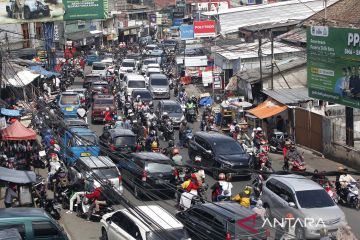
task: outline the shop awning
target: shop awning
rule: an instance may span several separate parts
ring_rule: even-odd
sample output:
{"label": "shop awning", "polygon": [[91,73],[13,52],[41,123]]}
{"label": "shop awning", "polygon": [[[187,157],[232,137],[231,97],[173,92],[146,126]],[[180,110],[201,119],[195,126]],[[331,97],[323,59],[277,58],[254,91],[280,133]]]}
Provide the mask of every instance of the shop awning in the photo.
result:
{"label": "shop awning", "polygon": [[13,124],[6,128],[1,131],[2,139],[3,140],[13,140],[17,141],[22,140],[36,140],[36,136],[37,136],[36,132],[30,128],[27,128],[22,124],[18,121],[15,121]]}
{"label": "shop awning", "polygon": [[1,108],[0,112],[2,116],[3,115],[11,117],[20,117],[22,115],[20,110],[11,109]]}
{"label": "shop awning", "polygon": [[19,184],[27,184],[32,183],[36,181],[36,176],[35,172],[31,171],[24,171],[0,167],[0,180],[3,181]]}
{"label": "shop awning", "polygon": [[89,32],[91,33],[90,34],[96,35],[97,34],[101,34],[104,32],[100,30],[93,30]]}
{"label": "shop awning", "polygon": [[268,99],[256,107],[247,111],[249,113],[255,116],[260,119],[264,119],[278,114],[286,110],[287,108],[288,107],[274,100],[269,98],[270,99]]}
{"label": "shop awning", "polygon": [[59,76],[60,74],[55,72],[49,71],[44,68],[40,66],[31,66],[30,69],[32,71],[39,74],[46,76],[48,78],[52,77],[53,76]]}
{"label": "shop awning", "polygon": [[15,76],[15,78],[11,78],[7,80],[8,84],[14,87],[22,87],[26,86],[32,82],[38,77],[41,75],[39,74],[35,74],[29,71],[25,70],[22,71],[18,72],[17,72]]}

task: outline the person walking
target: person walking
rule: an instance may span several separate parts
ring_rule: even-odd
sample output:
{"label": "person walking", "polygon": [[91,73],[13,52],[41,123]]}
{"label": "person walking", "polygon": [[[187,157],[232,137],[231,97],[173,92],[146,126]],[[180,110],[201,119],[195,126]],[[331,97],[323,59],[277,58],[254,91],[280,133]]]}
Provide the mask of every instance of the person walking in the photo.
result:
{"label": "person walking", "polygon": [[18,199],[17,185],[13,183],[10,183],[7,189],[6,188],[4,203],[6,208],[11,208],[13,203],[14,199]]}

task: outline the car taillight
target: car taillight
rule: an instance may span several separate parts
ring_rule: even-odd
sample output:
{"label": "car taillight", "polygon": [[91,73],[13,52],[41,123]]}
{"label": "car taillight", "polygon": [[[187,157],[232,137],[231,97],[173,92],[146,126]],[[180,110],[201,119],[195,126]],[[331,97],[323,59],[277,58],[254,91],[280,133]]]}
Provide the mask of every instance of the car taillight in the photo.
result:
{"label": "car taillight", "polygon": [[147,180],[148,174],[146,170],[144,170],[143,173],[142,177],[142,181],[145,182]]}
{"label": "car taillight", "polygon": [[120,184],[122,183],[122,176],[118,176],[119,185]]}
{"label": "car taillight", "polygon": [[113,152],[114,151],[116,150],[116,146],[112,144],[111,143],[110,148]]}
{"label": "car taillight", "polygon": [[225,240],[231,240],[231,236],[230,232],[227,232],[225,238]]}

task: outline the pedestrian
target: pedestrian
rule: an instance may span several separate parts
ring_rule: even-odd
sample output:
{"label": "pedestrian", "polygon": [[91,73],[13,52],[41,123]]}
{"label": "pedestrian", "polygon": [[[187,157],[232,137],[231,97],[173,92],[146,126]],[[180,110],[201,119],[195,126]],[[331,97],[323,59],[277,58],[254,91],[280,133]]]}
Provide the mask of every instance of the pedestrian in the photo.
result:
{"label": "pedestrian", "polygon": [[219,176],[219,181],[218,181],[221,188],[221,192],[217,198],[218,201],[226,200],[230,200],[232,194],[232,190],[233,186],[231,182],[228,182],[228,179],[230,179],[230,175],[226,176],[224,173],[220,173]]}
{"label": "pedestrian", "polygon": [[13,203],[14,199],[18,199],[18,195],[17,188],[16,184],[12,183],[9,183],[9,185],[7,189],[6,188],[4,203],[6,208],[11,208]]}
{"label": "pedestrian", "polygon": [[339,240],[357,240],[357,239],[353,233],[352,234],[351,227],[349,225],[345,225],[345,226],[340,227],[337,232],[336,235],[336,239]]}
{"label": "pedestrian", "polygon": [[296,226],[294,226],[295,220],[295,219],[293,215],[294,214],[288,213],[285,218],[286,222],[285,227],[283,230],[284,233],[280,239],[281,240],[295,240],[297,239],[295,234],[295,230]]}
{"label": "pedestrian", "polygon": [[256,205],[252,210],[259,216],[264,220],[265,220],[265,216],[266,210],[263,206],[262,200],[258,200],[256,203]]}

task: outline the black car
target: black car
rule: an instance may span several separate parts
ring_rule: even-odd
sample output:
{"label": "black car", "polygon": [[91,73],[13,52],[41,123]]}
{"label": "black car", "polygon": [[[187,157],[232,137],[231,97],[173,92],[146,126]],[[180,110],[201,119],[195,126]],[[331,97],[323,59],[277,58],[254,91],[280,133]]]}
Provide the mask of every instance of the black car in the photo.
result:
{"label": "black car", "polygon": [[[201,157],[201,165],[212,168],[212,173],[214,177],[217,177],[220,172],[229,173],[232,177],[243,176],[249,176],[252,174],[248,171],[252,164],[252,160],[249,154],[241,147],[240,143],[236,141],[232,138],[228,136],[215,132],[197,132],[189,143],[188,151],[190,160],[194,161],[197,156]],[[246,171],[238,172],[242,170]]]}
{"label": "black car", "polygon": [[143,196],[153,198],[155,193],[158,197],[166,198],[175,196],[175,190],[173,186],[175,185],[175,177],[172,164],[172,160],[163,154],[151,152],[140,152],[136,153],[132,153],[129,158],[118,163],[118,167],[122,174],[127,185],[133,189],[134,195],[137,199]]}
{"label": "black car", "polygon": [[[267,239],[267,233],[266,228],[263,227],[263,220],[256,213],[249,209],[241,206],[239,203],[231,202],[220,202],[216,204],[211,203],[197,204],[185,211],[179,212],[176,214],[176,218],[183,224],[190,234],[191,239],[200,240],[205,240],[210,239],[217,240],[230,239],[234,240],[247,239]],[[243,220],[243,224],[242,226],[241,220]]]}
{"label": "black car", "polygon": [[135,98],[139,95],[141,100],[145,102],[145,103],[149,103],[153,101],[153,97],[152,93],[149,90],[135,89],[132,91],[131,98],[132,99],[137,99]]}
{"label": "black car", "polygon": [[172,100],[162,100],[160,101],[159,102],[157,108],[159,116],[157,117],[162,118],[160,117],[164,115],[165,112],[169,116],[172,121],[174,125],[174,127],[179,127],[181,121],[185,119],[183,112],[183,111],[179,102]]}
{"label": "black car", "polygon": [[101,75],[97,74],[89,74],[84,77],[83,87],[85,88],[89,88],[93,82],[101,81],[102,78]]}
{"label": "black car", "polygon": [[103,150],[108,151],[109,149],[114,153],[120,154],[120,156],[123,154],[127,154],[133,152],[136,146],[136,135],[131,130],[119,128],[114,128],[116,129],[108,129],[104,130],[103,134],[99,137],[101,141],[101,145],[100,145]]}

